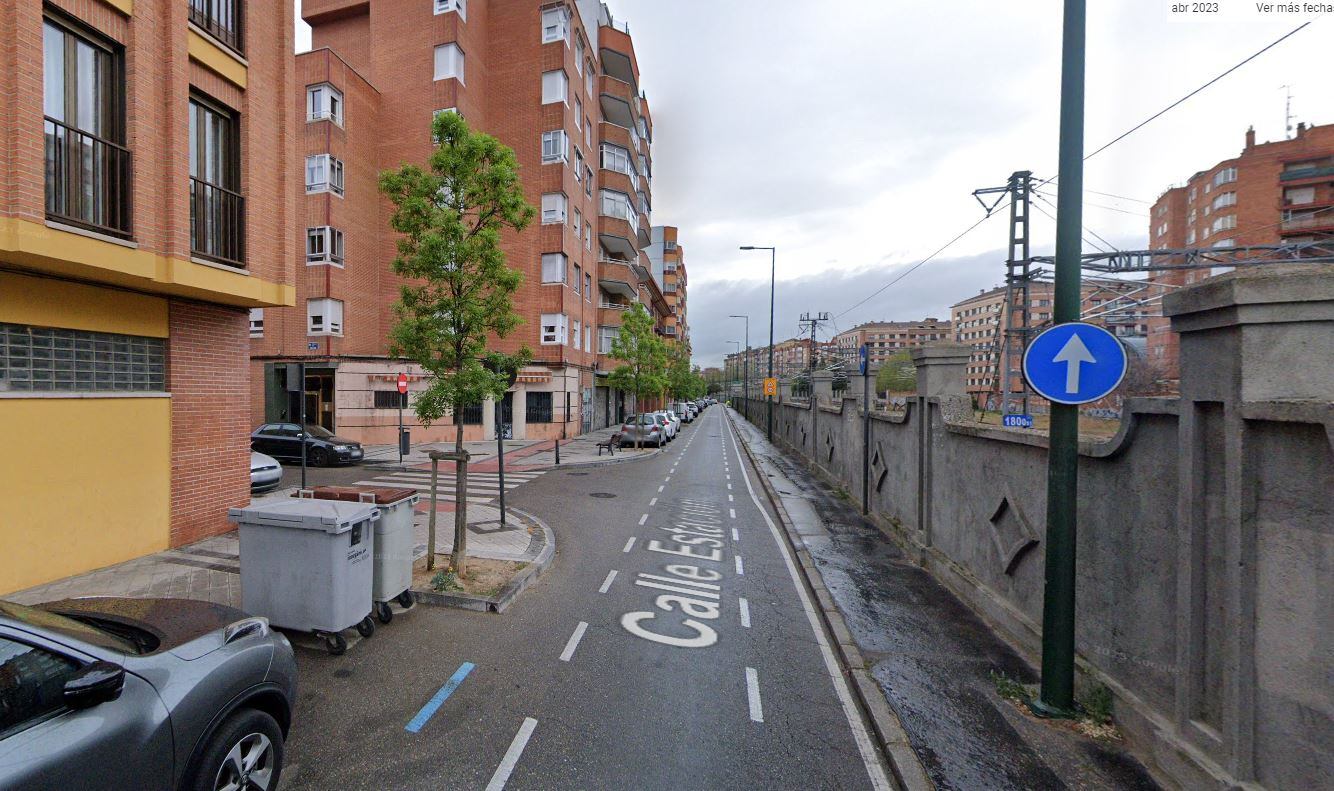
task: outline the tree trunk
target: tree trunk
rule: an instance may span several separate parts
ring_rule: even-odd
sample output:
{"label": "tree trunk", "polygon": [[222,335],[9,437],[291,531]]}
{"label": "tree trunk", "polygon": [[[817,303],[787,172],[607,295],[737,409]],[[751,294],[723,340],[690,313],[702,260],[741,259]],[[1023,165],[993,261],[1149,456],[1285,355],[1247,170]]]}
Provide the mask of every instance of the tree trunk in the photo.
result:
{"label": "tree trunk", "polygon": [[[460,458],[456,463],[456,494],[454,546],[452,562],[456,575],[461,576],[466,572],[467,514],[467,461],[462,457],[464,428],[461,422],[456,422],[456,451],[460,454]],[[456,411],[456,421],[459,417]]]}
{"label": "tree trunk", "polygon": [[438,460],[433,458],[431,463],[430,510],[428,522],[428,539],[426,568],[428,572],[434,570],[435,565],[437,504],[438,474]]}

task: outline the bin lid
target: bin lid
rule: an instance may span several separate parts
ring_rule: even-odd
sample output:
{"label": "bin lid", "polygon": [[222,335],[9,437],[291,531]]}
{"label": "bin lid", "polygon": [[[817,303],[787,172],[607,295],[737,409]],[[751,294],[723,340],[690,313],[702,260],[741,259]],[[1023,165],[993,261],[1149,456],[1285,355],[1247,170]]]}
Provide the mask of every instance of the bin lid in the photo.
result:
{"label": "bin lid", "polygon": [[[363,497],[373,498],[369,501],[378,505],[391,505],[406,499],[419,497],[416,489],[393,487],[351,486],[320,486],[305,490],[315,499],[358,502],[366,502]],[[299,491],[291,496],[300,497],[303,493]]]}
{"label": "bin lid", "polygon": [[317,499],[297,499],[285,497],[272,497],[253,501],[249,507],[228,509],[229,521],[253,525],[319,530],[333,534],[347,532],[358,524],[379,519],[379,510],[373,504]]}

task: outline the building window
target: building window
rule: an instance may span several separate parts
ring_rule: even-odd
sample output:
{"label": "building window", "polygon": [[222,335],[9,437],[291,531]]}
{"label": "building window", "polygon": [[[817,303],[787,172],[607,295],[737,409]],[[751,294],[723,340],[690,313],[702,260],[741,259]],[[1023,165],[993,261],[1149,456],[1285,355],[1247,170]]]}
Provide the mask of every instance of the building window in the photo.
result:
{"label": "building window", "polygon": [[306,156],[306,193],[310,194],[326,192],[331,192],[340,196],[344,194],[344,171],[343,162],[328,154]]}
{"label": "building window", "polygon": [[454,12],[459,14],[460,19],[466,20],[467,3],[466,0],[434,0],[434,14],[439,15]]}
{"label": "building window", "polygon": [[581,323],[578,319],[571,322],[571,337],[572,345],[575,350],[580,350],[581,346],[581,336],[582,332],[581,327]]}
{"label": "building window", "polygon": [[343,238],[343,232],[339,229],[327,226],[307,228],[306,251],[306,264],[310,265],[327,263],[342,267],[344,260],[343,253],[344,249]]}
{"label": "building window", "polygon": [[1284,192],[1284,203],[1288,205],[1297,205],[1315,202],[1315,187],[1301,187],[1299,188],[1287,188]]}
{"label": "building window", "polygon": [[39,392],[164,392],[166,388],[166,339],[149,337],[0,323],[0,391]]}
{"label": "building window", "polygon": [[588,96],[593,97],[595,96],[594,85],[594,78],[595,68],[591,60],[589,60],[586,67],[585,74],[585,82],[586,92]]}
{"label": "building window", "polygon": [[584,290],[586,299],[591,302],[593,293],[592,284],[592,278],[590,273],[585,272],[584,277]]}
{"label": "building window", "polygon": [[332,86],[327,84],[309,86],[307,90],[308,104],[308,122],[323,120],[330,120],[341,127],[344,119],[343,112],[343,94]]}
{"label": "building window", "polygon": [[584,339],[585,351],[592,352],[592,325],[585,325]]}
{"label": "building window", "polygon": [[435,46],[434,65],[434,80],[458,79],[460,83],[465,83],[465,58],[463,52],[456,42]]}
{"label": "building window", "polygon": [[613,327],[603,326],[599,328],[599,344],[598,353],[605,355],[611,353],[613,343],[619,334],[619,327]]}
{"label": "building window", "polygon": [[408,407],[408,394],[404,393],[400,393],[396,390],[380,390],[374,391],[374,408],[395,410]]}
{"label": "building window", "polygon": [[433,145],[439,145],[440,141],[436,138],[434,128],[434,121],[443,114],[448,113],[456,113],[458,112],[456,108],[451,107],[433,111],[431,127],[431,141]]}
{"label": "building window", "polygon": [[1187,231],[1187,234],[1185,240],[1185,244],[1189,245],[1194,244],[1196,237],[1195,230],[1192,228]]}
{"label": "building window", "polygon": [[343,301],[327,298],[307,300],[308,335],[328,335],[341,336],[343,332]]}
{"label": "building window", "polygon": [[540,344],[545,345],[564,345],[567,339],[568,325],[568,317],[564,314],[542,314],[540,318],[541,330]]}
{"label": "building window", "polygon": [[542,104],[548,104],[566,102],[568,97],[568,79],[563,69],[542,73]]}
{"label": "building window", "polygon": [[243,42],[244,0],[190,0],[189,20],[228,47],[239,53],[243,53]]}
{"label": "building window", "polygon": [[593,188],[593,175],[590,167],[585,166],[584,170],[585,182],[585,193],[587,197],[591,197]]}
{"label": "building window", "polygon": [[593,121],[585,116],[584,137],[586,145],[591,149],[592,145]]}
{"label": "building window", "polygon": [[527,423],[551,423],[553,419],[553,394],[549,392],[538,392],[528,391],[525,398],[526,410],[525,418]]}
{"label": "building window", "polygon": [[582,214],[579,208],[575,208],[573,212],[572,225],[575,238],[580,240],[582,231]]}
{"label": "building window", "polygon": [[122,50],[100,41],[82,36],[48,19],[43,26],[45,185],[46,215],[52,219],[123,237],[131,234],[130,197],[132,166],[131,153],[124,145],[124,88]]}
{"label": "building window", "polygon": [[1237,196],[1235,191],[1222,193],[1213,199],[1212,206],[1214,210],[1235,206],[1237,202]]}
{"label": "building window", "polygon": [[1237,167],[1229,167],[1221,170],[1215,175],[1211,186],[1217,187],[1237,181]]}
{"label": "building window", "polygon": [[577,129],[582,129],[583,105],[581,100],[577,97],[575,97],[575,101],[574,122]]}
{"label": "building window", "polygon": [[572,286],[575,294],[579,294],[581,290],[582,276],[582,270],[579,264],[575,264],[573,268],[574,272],[573,277],[573,284]]}
{"label": "building window", "polygon": [[541,220],[542,224],[564,224],[567,219],[567,197],[560,193],[550,193],[542,195],[542,209]]}
{"label": "building window", "polygon": [[1224,239],[1213,243],[1212,248],[1230,248],[1235,246],[1235,239]]}
{"label": "building window", "polygon": [[568,161],[569,144],[567,135],[563,130],[547,131],[542,134],[542,160],[543,164]]}
{"label": "building window", "polygon": [[583,74],[583,64],[585,60],[585,55],[586,49],[584,40],[582,35],[576,34],[575,43],[576,54],[575,61],[576,72],[581,75]]}
{"label": "building window", "polygon": [[592,250],[593,231],[591,223],[586,222],[585,227],[585,234],[584,236],[586,249],[590,251]]}
{"label": "building window", "polygon": [[245,219],[244,199],[239,192],[240,170],[239,122],[236,114],[201,97],[192,97],[189,103],[189,153],[191,225],[191,251],[193,255],[237,267],[244,267]]}
{"label": "building window", "polygon": [[567,257],[562,253],[548,253],[542,255],[542,282],[546,284],[565,284],[567,277]]}
{"label": "building window", "polygon": [[635,215],[632,200],[629,195],[616,191],[603,189],[600,194],[600,213],[604,216],[622,219],[637,227],[637,219]]}
{"label": "building window", "polygon": [[1236,215],[1226,215],[1215,218],[1212,227],[1212,232],[1217,233],[1224,230],[1236,229]]}
{"label": "building window", "polygon": [[249,336],[252,338],[262,338],[264,326],[264,308],[251,308],[249,312]]}
{"label": "building window", "polygon": [[576,147],[575,150],[575,155],[574,176],[577,183],[583,179],[583,174],[586,169],[584,165],[584,158],[580,149]]}
{"label": "building window", "polygon": [[629,150],[611,143],[602,143],[600,147],[600,166],[605,169],[624,174],[631,177],[632,183],[637,186],[637,175]]}
{"label": "building window", "polygon": [[564,7],[547,9],[543,11],[541,20],[542,28],[542,43],[549,43],[563,40],[569,45],[569,15]]}

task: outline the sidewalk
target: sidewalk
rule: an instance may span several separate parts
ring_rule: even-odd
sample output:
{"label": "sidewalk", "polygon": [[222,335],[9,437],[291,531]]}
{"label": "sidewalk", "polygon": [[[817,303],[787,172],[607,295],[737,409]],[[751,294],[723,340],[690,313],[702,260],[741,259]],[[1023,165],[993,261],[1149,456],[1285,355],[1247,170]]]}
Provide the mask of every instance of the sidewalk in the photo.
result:
{"label": "sidewalk", "polygon": [[[94,596],[117,596],[133,598],[165,597],[199,599],[241,608],[239,540],[236,530],[226,534],[11,594],[5,598],[25,605],[71,597]],[[500,526],[498,507],[470,503],[468,507],[469,556],[531,563],[554,538],[548,528],[511,509],[504,529]],[[452,551],[454,505],[451,501],[437,503],[437,554]],[[423,497],[417,506],[414,521],[415,540],[414,559],[425,556],[429,513],[429,497]]]}
{"label": "sidewalk", "polygon": [[762,487],[776,505],[789,537],[831,623],[831,629],[884,745],[906,786],[951,789],[1000,788],[1049,789],[1157,789],[1153,779],[1121,742],[1091,739],[1058,722],[1039,721],[999,695],[993,672],[1026,685],[1037,681],[1036,671],[930,574],[909,561],[892,541],[862,517],[857,509],[812,475],[795,459],[767,442],[762,432],[730,411],[733,427],[760,469]]}
{"label": "sidewalk", "polygon": [[[619,430],[619,425],[590,432],[574,438],[560,440],[560,467],[619,463],[653,455],[658,449],[648,448],[637,450],[632,447],[614,449],[614,454],[603,448],[600,455],[596,444],[605,441]],[[505,469],[514,471],[551,469],[556,467],[555,440],[506,440],[505,444]],[[496,445],[493,441],[465,442],[464,447],[471,455],[469,469],[480,472],[495,472],[499,465],[496,455]],[[430,469],[429,452],[433,450],[450,451],[454,449],[454,442],[422,443],[412,446],[410,454],[404,457],[402,468]],[[364,463],[393,469],[399,467],[397,445],[371,445],[364,447]],[[441,471],[453,470],[453,463],[441,462]]]}

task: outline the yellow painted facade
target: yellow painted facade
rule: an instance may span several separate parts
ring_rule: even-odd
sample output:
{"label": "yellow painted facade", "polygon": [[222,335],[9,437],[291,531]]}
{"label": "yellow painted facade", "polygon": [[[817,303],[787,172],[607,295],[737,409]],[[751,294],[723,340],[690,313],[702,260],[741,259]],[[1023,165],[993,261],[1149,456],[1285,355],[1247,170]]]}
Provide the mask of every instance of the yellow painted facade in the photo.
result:
{"label": "yellow painted facade", "polygon": [[[165,549],[169,541],[171,461],[171,402],[169,396],[31,397],[0,395],[0,430],[7,452],[0,456],[0,479],[5,482],[6,497],[0,499],[0,592],[9,592]],[[166,298],[0,271],[0,322],[158,337],[168,336],[168,306]]]}
{"label": "yellow painted facade", "polygon": [[246,89],[248,68],[245,63],[227,50],[217,45],[207,37],[192,29],[188,33],[188,53],[190,58],[242,89]]}
{"label": "yellow painted facade", "polygon": [[146,291],[244,307],[295,306],[295,286],[267,281],[242,272],[163,255],[22,219],[0,217],[0,260],[39,271]]}

